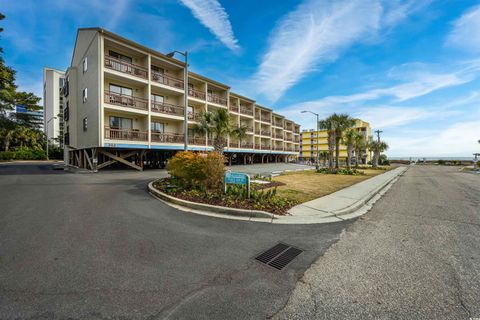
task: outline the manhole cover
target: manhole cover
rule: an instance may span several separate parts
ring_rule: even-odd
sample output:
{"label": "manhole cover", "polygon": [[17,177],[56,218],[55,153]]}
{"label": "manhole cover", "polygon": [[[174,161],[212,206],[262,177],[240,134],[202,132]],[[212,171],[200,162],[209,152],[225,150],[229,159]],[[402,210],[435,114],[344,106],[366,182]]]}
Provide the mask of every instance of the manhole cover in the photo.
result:
{"label": "manhole cover", "polygon": [[278,243],[278,244],[256,256],[255,260],[272,267],[278,270],[281,270],[296,258],[299,254],[304,251],[289,245],[282,243]]}

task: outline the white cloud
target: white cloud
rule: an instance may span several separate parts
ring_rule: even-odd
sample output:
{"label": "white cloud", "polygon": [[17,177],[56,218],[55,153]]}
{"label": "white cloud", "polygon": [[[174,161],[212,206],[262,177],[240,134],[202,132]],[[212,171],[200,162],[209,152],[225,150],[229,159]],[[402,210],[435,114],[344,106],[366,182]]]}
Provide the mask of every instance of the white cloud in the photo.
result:
{"label": "white cloud", "polygon": [[452,30],[448,36],[446,42],[447,45],[453,46],[469,51],[476,53],[480,52],[480,5],[474,7],[462,15],[459,19],[454,22]]}
{"label": "white cloud", "polygon": [[272,102],[276,101],[291,87],[308,74],[323,64],[334,61],[345,50],[353,45],[371,40],[385,27],[393,27],[409,15],[428,5],[432,0],[403,1],[397,0],[380,1],[376,0],[307,0],[279,21],[270,38],[269,45],[258,69],[252,80],[252,85],[258,93],[263,95]]}
{"label": "white cloud", "polygon": [[448,127],[435,130],[404,132],[397,132],[392,136],[385,135],[384,138],[389,143],[390,147],[387,154],[394,157],[406,157],[410,156],[423,157],[437,157],[442,156],[447,157],[449,156],[454,157],[458,156],[467,157],[472,157],[473,152],[478,152],[479,148],[477,141],[480,134],[480,121],[457,122]]}
{"label": "white cloud", "polygon": [[217,0],[180,0],[183,4],[191,10],[193,15],[205,26],[226,46],[233,51],[239,50],[238,40],[235,38],[228,15],[225,10]]}
{"label": "white cloud", "polygon": [[275,101],[289,88],[310,72],[319,64],[335,60],[341,51],[378,30],[380,15],[382,10],[380,4],[376,1],[346,0],[307,0],[300,5],[280,21],[271,36],[268,50],[263,57],[258,71],[254,77],[254,82],[260,93],[265,95],[270,101]]}
{"label": "white cloud", "polygon": [[432,115],[431,113],[425,110],[420,108],[402,107],[377,107],[365,109],[356,114],[356,118],[357,117],[368,122],[372,125],[377,128],[388,128],[395,127],[407,124],[417,120],[423,119]]}

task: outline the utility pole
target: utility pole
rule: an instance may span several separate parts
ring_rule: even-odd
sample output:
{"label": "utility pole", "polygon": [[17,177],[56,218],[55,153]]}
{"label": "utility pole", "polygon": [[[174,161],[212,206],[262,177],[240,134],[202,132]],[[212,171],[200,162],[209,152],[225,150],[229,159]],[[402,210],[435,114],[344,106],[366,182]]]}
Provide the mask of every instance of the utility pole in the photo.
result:
{"label": "utility pole", "polygon": [[375,132],[377,135],[377,141],[380,142],[380,133],[384,132],[380,130],[376,130]]}

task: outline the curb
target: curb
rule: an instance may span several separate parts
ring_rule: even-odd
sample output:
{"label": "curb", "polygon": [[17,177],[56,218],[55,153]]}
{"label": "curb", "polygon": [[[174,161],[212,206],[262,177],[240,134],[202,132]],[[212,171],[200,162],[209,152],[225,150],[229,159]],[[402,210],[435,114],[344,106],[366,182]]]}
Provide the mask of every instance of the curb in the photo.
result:
{"label": "curb", "polygon": [[406,169],[401,171],[372,191],[366,196],[355,203],[348,207],[343,208],[343,209],[331,212],[333,216],[338,217],[339,219],[346,220],[341,218],[342,215],[347,215],[355,211],[356,211],[365,205],[373,198],[378,194],[393,181],[397,179],[398,179],[398,177],[404,174],[408,169],[408,167],[406,167]]}
{"label": "curb", "polygon": [[148,189],[150,193],[159,198],[167,203],[172,203],[178,206],[189,208],[187,209],[203,210],[216,213],[249,218],[260,218],[277,219],[274,214],[265,211],[257,210],[252,210],[233,208],[206,204],[193,202],[177,198],[164,193],[155,188],[153,185],[156,179],[148,184]]}

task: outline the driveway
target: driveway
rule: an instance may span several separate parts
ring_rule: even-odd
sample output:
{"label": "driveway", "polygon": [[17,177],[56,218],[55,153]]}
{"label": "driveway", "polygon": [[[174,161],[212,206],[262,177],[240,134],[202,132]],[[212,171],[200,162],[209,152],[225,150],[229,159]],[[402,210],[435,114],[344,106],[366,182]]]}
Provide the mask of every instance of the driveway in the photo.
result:
{"label": "driveway", "polygon": [[257,174],[262,175],[269,175],[275,173],[286,171],[292,171],[301,170],[314,169],[314,167],[301,164],[287,163],[271,163],[267,164],[263,164],[241,165],[234,165],[227,168],[233,171],[245,173],[253,176]]}
{"label": "driveway", "polygon": [[[166,171],[105,171],[97,174],[83,173],[70,173],[53,170],[51,164],[1,164],[0,169],[0,319],[55,319],[59,318],[88,319],[120,318],[125,319],[263,319],[276,313],[286,304],[295,284],[306,269],[336,241],[341,233],[352,222],[318,225],[277,225],[212,218],[178,211],[151,197],[146,191],[147,181],[166,175]],[[255,261],[251,258],[279,242],[284,242],[306,250],[283,270],[279,271]]]}

